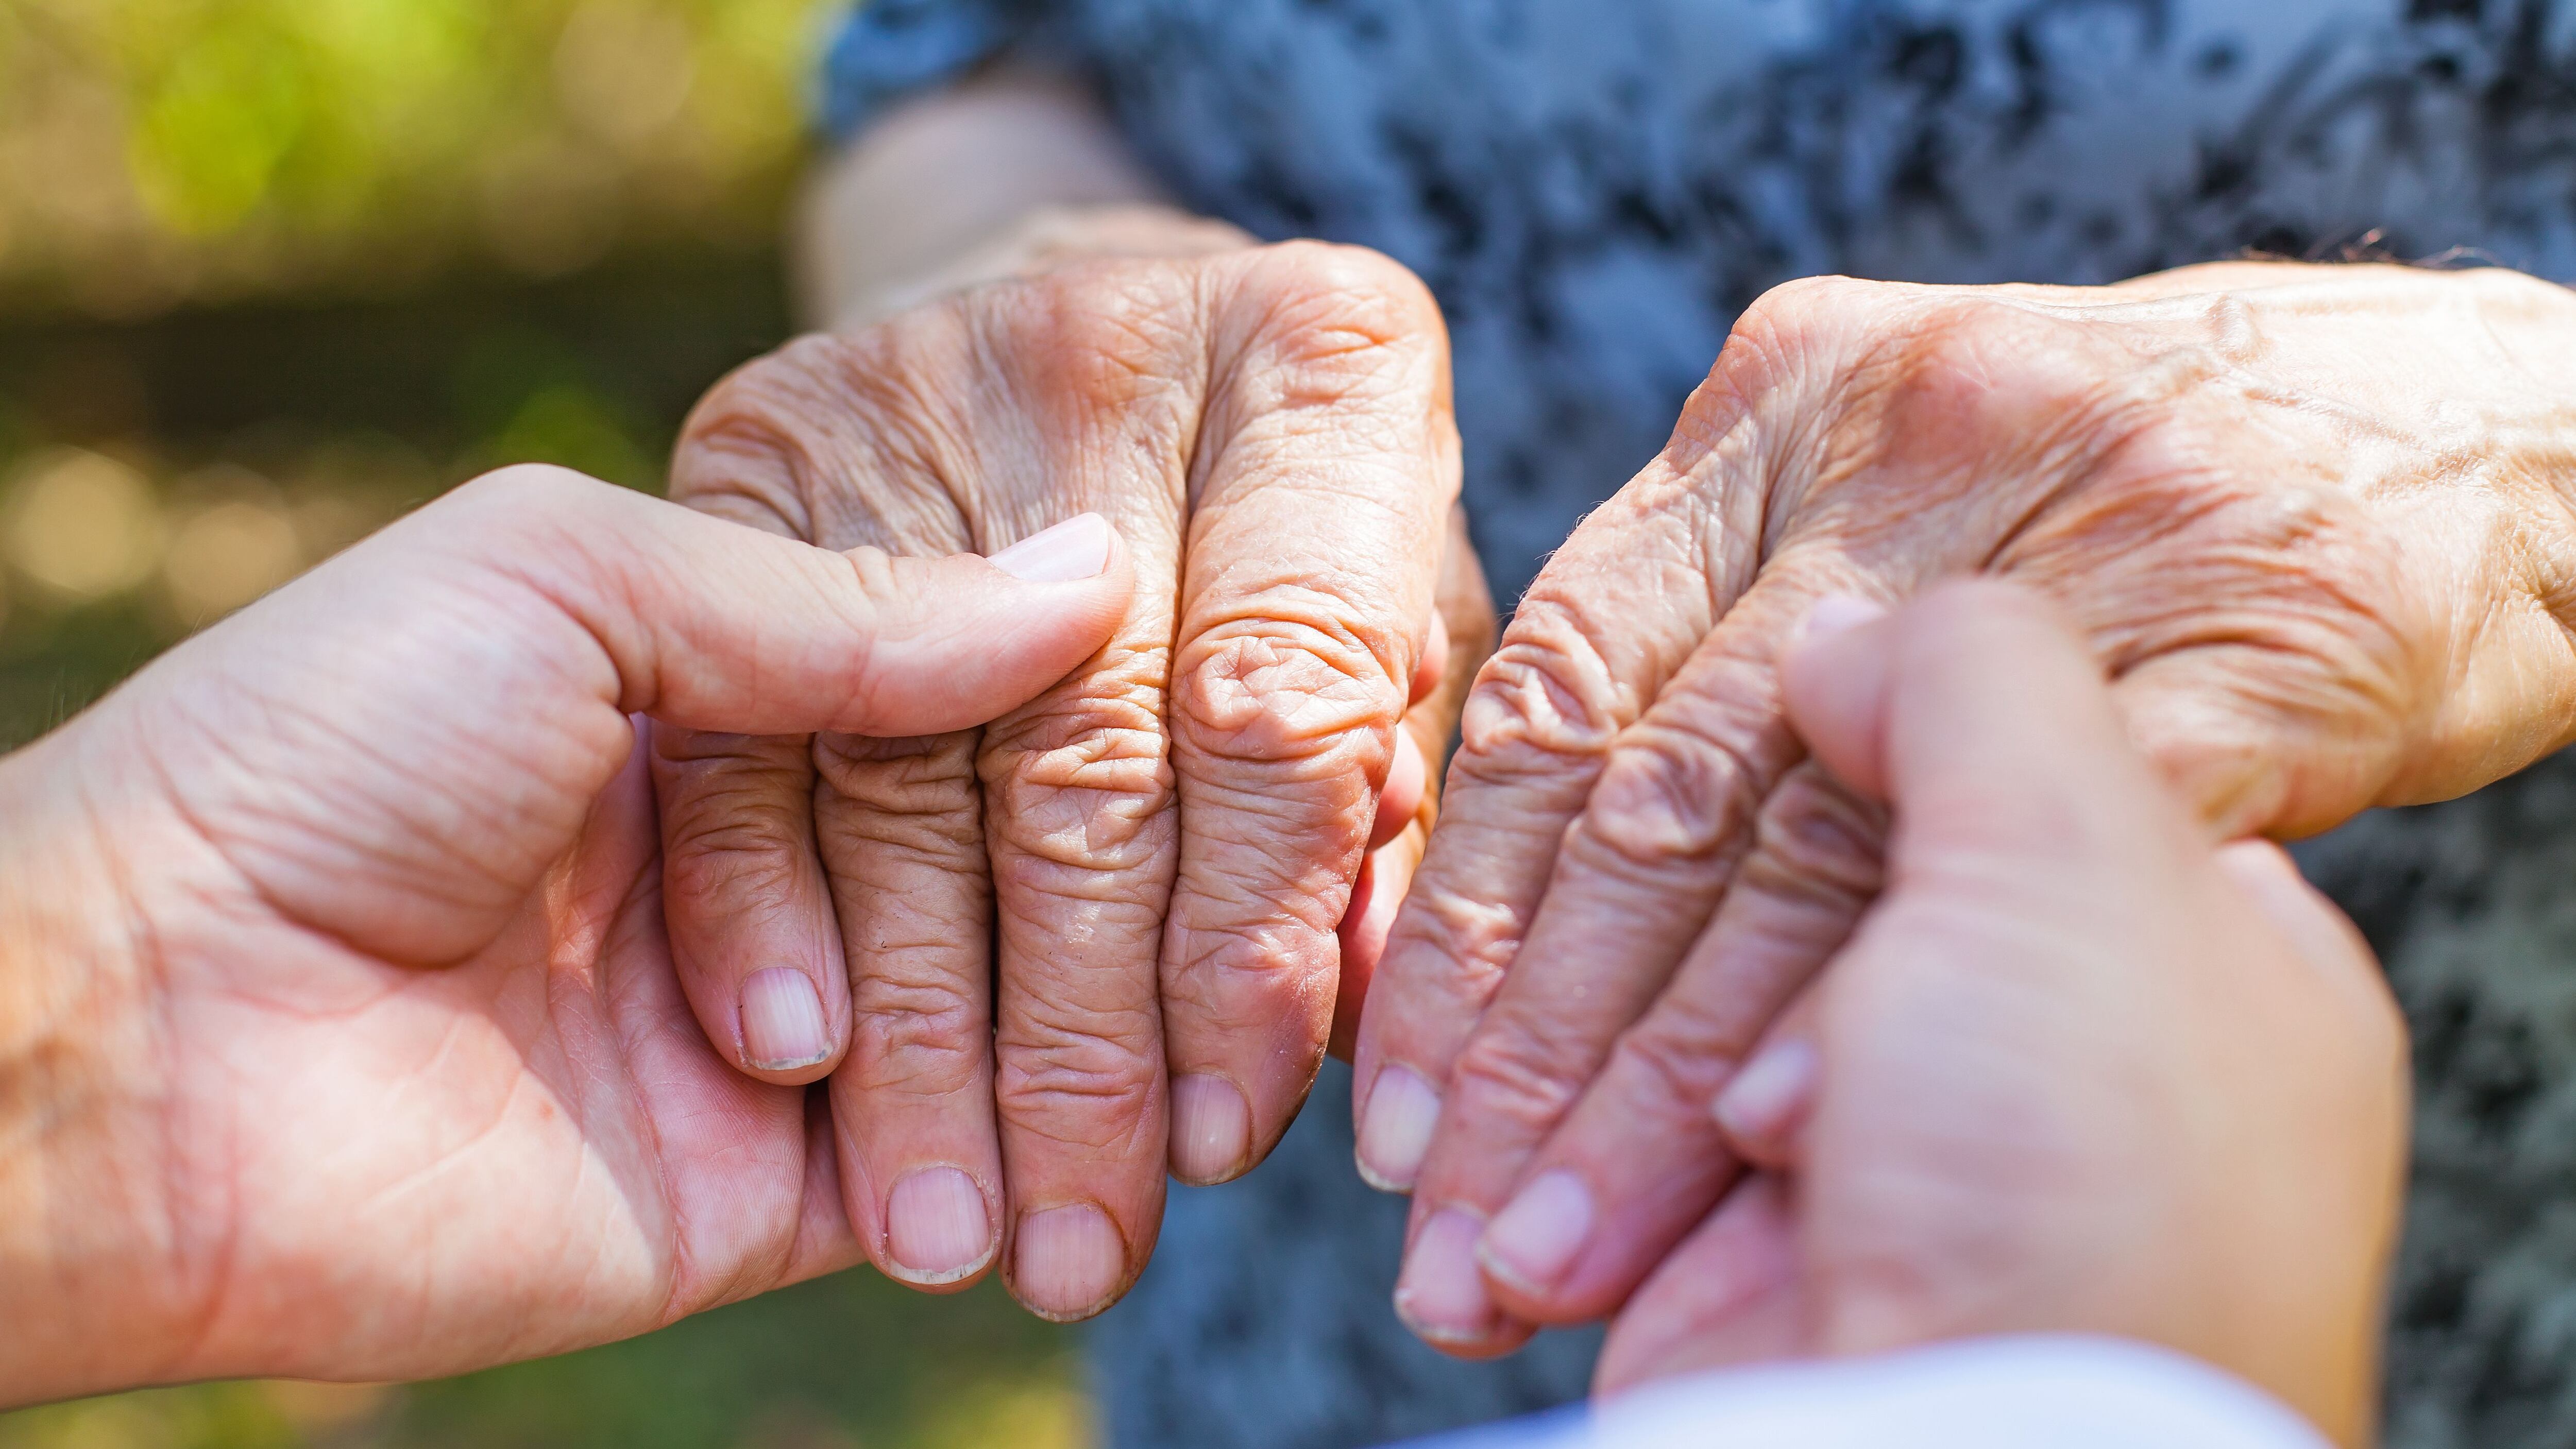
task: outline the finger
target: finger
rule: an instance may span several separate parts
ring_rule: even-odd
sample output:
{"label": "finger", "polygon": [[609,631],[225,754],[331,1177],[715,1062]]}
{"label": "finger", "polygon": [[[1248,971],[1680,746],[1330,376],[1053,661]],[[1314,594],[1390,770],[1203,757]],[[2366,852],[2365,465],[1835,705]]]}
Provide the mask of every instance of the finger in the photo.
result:
{"label": "finger", "polygon": [[[2019,857],[2045,862],[2072,834],[2133,835],[2136,820],[2173,821],[2172,797],[2130,744],[2096,662],[2060,616],[2038,596],[2016,585],[1978,580],[1939,585],[1892,618],[1803,639],[1784,668],[1784,696],[1791,722],[1835,777],[1860,794],[1889,800],[1897,808],[1891,874],[1939,865],[1945,849],[2010,848]],[[2139,858],[2134,845],[2079,859],[2096,865]]]}
{"label": "finger", "polygon": [[810,737],[742,735],[654,726],[650,756],[664,849],[663,908],[679,978],[707,1038],[737,1069],[768,1082],[799,1084],[819,1079],[842,1057],[850,1024],[848,983],[838,921],[815,851]]}
{"label": "finger", "polygon": [[1779,1019],[1712,1103],[1711,1113],[1724,1135],[1728,1149],[1740,1160],[1756,1169],[1785,1173],[1796,1165],[1803,1131],[1815,1107],[1822,1080],[1822,1057],[1817,1042],[1817,995],[1812,985]]}
{"label": "finger", "polygon": [[1734,1191],[1668,1258],[1611,1327],[1594,1374],[1594,1392],[1610,1396],[1653,1379],[1690,1371],[1789,1357],[1801,1350],[1804,1325],[1795,1251],[1795,1224],[1780,1180],[1761,1175]]}
{"label": "finger", "polygon": [[853,1025],[849,1055],[831,1079],[832,1116],[844,1169],[842,1189],[853,1227],[881,1272],[916,1287],[951,1292],[978,1280],[997,1259],[1006,1204],[992,1062],[992,893],[975,768],[979,731],[894,741],[843,735],[817,736],[813,756],[820,776],[812,816],[850,971]]}
{"label": "finger", "polygon": [[[1429,764],[1421,763],[1418,772],[1404,761],[1409,753],[1418,764],[1437,752],[1420,741],[1445,738],[1463,690],[1453,682],[1471,676],[1472,669],[1460,668],[1458,656],[1471,649],[1480,663],[1483,647],[1471,642],[1462,647],[1436,611],[1424,663],[1416,670],[1415,701],[1398,736],[1399,755],[1381,799],[1377,825],[1339,928],[1340,966],[1328,1054],[1347,1062],[1353,1056],[1364,1006],[1387,943],[1437,817],[1438,796],[1430,787]],[[1473,584],[1481,601],[1482,571],[1474,571]]]}
{"label": "finger", "polygon": [[[1486,1219],[1501,1210],[1529,1160],[1603,1068],[1617,1040],[1664,990],[1693,941],[1702,934],[1757,833],[1763,803],[1801,753],[1781,716],[1773,667],[1774,642],[1790,635],[1818,592],[1807,571],[1776,561],[1613,748],[1590,797],[1566,834],[1557,864],[1509,974],[1455,1058],[1437,1132],[1414,1187],[1414,1219],[1457,1208]],[[1472,1295],[1461,1286],[1442,1300],[1463,1303]],[[1442,1326],[1454,1336],[1468,1330],[1464,1322]]]}
{"label": "finger", "polygon": [[1412,275],[1375,254],[1309,245],[1258,252],[1218,311],[1216,387],[1200,434],[1204,476],[1196,490],[1174,658],[1172,756],[1183,828],[1162,959],[1166,1046],[1173,1078],[1172,1173],[1190,1183],[1226,1181],[1267,1154],[1304,1099],[1327,1045],[1339,967],[1338,932],[1362,858],[1374,838],[1413,814],[1380,809],[1391,784],[1419,796],[1424,760],[1405,751],[1400,729],[1435,605],[1441,550],[1457,485],[1457,448],[1447,392],[1445,337],[1435,305]]}
{"label": "finger", "polygon": [[2353,923],[2324,895],[2309,884],[2286,852],[2269,841],[2241,840],[2222,846],[2215,856],[2218,865],[2304,958],[2330,970],[2350,971],[2354,962],[2373,980],[2379,979],[2367,943]]}
{"label": "finger", "polygon": [[1532,585],[1494,654],[1475,674],[1461,714],[1458,753],[1449,766],[1442,815],[1370,991],[1355,1052],[1357,1159],[1362,1176],[1385,1191],[1411,1190],[1431,1139],[1452,1061],[1512,961],[1556,862],[1559,841],[1589,795],[1615,740],[1681,664],[1715,618],[1717,586],[1699,583],[1733,531],[1706,515],[1693,481],[1659,460],[1579,529]]}
{"label": "finger", "polygon": [[[897,732],[946,726],[1040,688],[1096,647],[1132,586],[1113,536],[1106,567],[1094,578],[1066,584],[1023,583],[977,559],[907,560],[817,550],[555,469],[523,467],[471,483],[356,549],[331,577],[370,567],[383,571],[376,593],[393,604],[431,577],[448,606],[488,610],[511,647],[477,654],[474,687],[535,698],[592,697],[599,705],[535,721],[518,746],[534,773],[595,794],[598,761],[622,762],[632,742],[625,716],[642,711],[683,726],[739,733],[797,733],[825,727]],[[402,906],[417,890],[372,891],[357,877],[345,882],[345,911],[321,926],[368,940],[410,932],[421,951],[473,940],[486,923],[454,904]],[[487,860],[495,879],[518,879],[523,861]],[[552,822],[530,820],[521,835],[548,840]],[[399,866],[406,849],[388,840],[383,858]],[[398,753],[407,746],[400,729],[385,744]]]}
{"label": "finger", "polygon": [[1373,851],[1389,843],[1411,825],[1422,809],[1427,791],[1428,771],[1421,748],[1410,729],[1399,729],[1394,736],[1393,754],[1383,789],[1379,792],[1371,830],[1367,838],[1367,848]]}
{"label": "finger", "polygon": [[1408,704],[1418,705],[1437,693],[1449,674],[1449,662],[1454,643],[1452,633],[1441,611],[1436,607],[1431,616],[1426,645],[1417,658],[1408,693]]}
{"label": "finger", "polygon": [[[666,852],[666,910],[682,980],[708,1037],[745,1071],[769,1081],[797,1084],[817,1079],[837,1067],[851,1032],[850,975],[844,926],[816,839],[817,787],[809,739],[664,729],[656,731],[654,757]],[[1096,518],[996,560],[1003,572],[1024,582],[1061,583],[1087,576],[1104,563],[1111,530]]]}
{"label": "finger", "polygon": [[1409,830],[1394,841],[1372,851],[1364,860],[1344,917],[1338,929],[1341,959],[1329,1053],[1347,1061],[1355,1043],[1361,1012],[1395,918],[1419,862],[1423,837],[1419,830]]}
{"label": "finger", "polygon": [[1054,690],[987,727],[978,758],[996,929],[994,1098],[1009,1198],[1004,1273],[1013,1294],[1033,1312],[1059,1322],[1091,1317],[1124,1294],[1151,1251],[1163,1207],[1169,1105],[1157,967],[1179,838],[1164,719],[1180,540],[1176,517],[1161,489],[1101,478],[1083,490],[1109,502],[1153,586],[1140,591],[1105,651]]}
{"label": "finger", "polygon": [[[732,826],[772,815],[810,821],[810,848],[787,855],[809,911],[832,922],[849,1009],[848,1052],[832,1069],[825,1118],[835,1141],[839,1211],[872,1262],[890,1278],[933,1291],[956,1291],[979,1279],[996,1260],[1007,1213],[993,1090],[992,891],[975,766],[981,729],[896,739],[823,732],[795,760],[805,778],[764,798],[740,780],[683,778],[665,792]],[[986,435],[987,429],[941,425],[879,395],[888,379],[903,378],[939,340],[891,329],[867,344],[815,338],[734,376],[694,414],[672,467],[672,496],[703,510],[834,547],[865,545],[903,554],[962,553],[981,542],[956,505],[957,480],[975,475],[937,441]],[[665,895],[674,935],[723,947],[738,942],[766,904]],[[1048,569],[1024,550],[1012,561],[1025,572]]]}
{"label": "finger", "polygon": [[1750,851],[1725,900],[1662,996],[1617,1042],[1600,1072],[1531,1159],[1489,1227],[1478,1256],[1497,1302],[1508,1313],[1545,1324],[1589,1321],[1614,1311],[1731,1185],[1744,1155],[1710,1107],[1714,1100],[1760,1105],[1779,1074],[1760,1068],[1757,1044],[1842,945],[1879,887],[1883,810],[1855,799],[1810,762],[1792,771],[1766,803]]}

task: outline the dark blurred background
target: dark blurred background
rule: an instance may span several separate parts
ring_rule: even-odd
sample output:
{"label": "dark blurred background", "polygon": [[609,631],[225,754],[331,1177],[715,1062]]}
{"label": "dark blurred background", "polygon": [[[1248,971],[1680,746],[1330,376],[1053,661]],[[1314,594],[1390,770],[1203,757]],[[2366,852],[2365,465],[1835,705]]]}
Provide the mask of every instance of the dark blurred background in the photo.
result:
{"label": "dark blurred background", "polygon": [[[0,747],[20,744],[76,711],[152,655],[444,488],[502,461],[550,460],[653,491],[681,417],[709,382],[787,335],[778,234],[807,144],[804,103],[830,0],[0,0]],[[287,1449],[291,1446],[631,1446],[635,1449],[1073,1449],[1091,1434],[1069,1342],[988,1288],[952,1300],[919,1297],[860,1271],[715,1313],[634,1343],[441,1383],[394,1387],[235,1383],[156,1391],[0,1415],[0,1449]],[[0,1339],[46,1331],[0,1310]]]}

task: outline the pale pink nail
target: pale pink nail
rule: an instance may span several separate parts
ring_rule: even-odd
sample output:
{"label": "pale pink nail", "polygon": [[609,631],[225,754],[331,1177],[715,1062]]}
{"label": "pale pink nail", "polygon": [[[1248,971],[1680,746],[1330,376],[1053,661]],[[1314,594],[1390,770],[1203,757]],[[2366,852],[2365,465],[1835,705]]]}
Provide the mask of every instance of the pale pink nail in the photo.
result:
{"label": "pale pink nail", "polygon": [[1440,1097],[1419,1074],[1401,1065],[1389,1065],[1378,1072],[1365,1109],[1356,1152],[1358,1172],[1370,1185],[1384,1192],[1410,1192],[1432,1139],[1442,1106]]}
{"label": "pale pink nail", "polygon": [[1820,1062],[1813,1044],[1802,1038],[1790,1037],[1773,1042],[1742,1067],[1720,1091],[1711,1108],[1721,1128],[1741,1146],[1759,1149],[1776,1149],[1785,1143],[1807,1110],[1819,1076]]}
{"label": "pale pink nail", "polygon": [[1888,612],[1886,606],[1874,600],[1851,594],[1832,594],[1819,599],[1809,610],[1800,626],[1800,637],[1821,638],[1884,618]]}
{"label": "pale pink nail", "polygon": [[989,556],[988,563],[1023,581],[1046,583],[1070,582],[1097,577],[1108,565],[1112,535],[1110,523],[1099,514],[1086,513],[1060,523]]}
{"label": "pale pink nail", "polygon": [[831,1055],[824,1007],[814,982],[803,972],[792,968],[769,968],[753,974],[744,984],[739,1005],[744,1058],[750,1069],[769,1072],[790,1071],[813,1065]]}
{"label": "pale pink nail", "polygon": [[1495,1315],[1474,1254],[1485,1225],[1476,1215],[1452,1207],[1435,1213],[1424,1225],[1405,1258],[1393,1299],[1398,1314],[1420,1337],[1437,1342],[1477,1342],[1491,1335]]}
{"label": "pale pink nail", "polygon": [[1192,1073],[1175,1078],[1172,1087],[1171,1169],[1184,1182],[1205,1185],[1227,1180],[1241,1172],[1250,1147],[1250,1115],[1244,1094],[1230,1082],[1215,1075]]}
{"label": "pale pink nail", "polygon": [[1021,1219],[1014,1252],[1014,1287],[1021,1302],[1039,1315],[1062,1322],[1086,1318],[1106,1307],[1125,1277],[1124,1248],[1120,1235],[1103,1210],[1087,1203],[1037,1211]]}
{"label": "pale pink nail", "polygon": [[1569,1170],[1547,1171],[1523,1187],[1487,1227],[1477,1253],[1486,1271],[1517,1289],[1539,1297],[1553,1290],[1582,1249],[1591,1233],[1595,1216],[1592,1195],[1580,1177]]}
{"label": "pale pink nail", "polygon": [[919,1286],[955,1282],[981,1269],[990,1259],[995,1246],[985,1197],[969,1174],[957,1167],[944,1165],[917,1170],[899,1181],[888,1196],[888,1236],[894,1276]]}

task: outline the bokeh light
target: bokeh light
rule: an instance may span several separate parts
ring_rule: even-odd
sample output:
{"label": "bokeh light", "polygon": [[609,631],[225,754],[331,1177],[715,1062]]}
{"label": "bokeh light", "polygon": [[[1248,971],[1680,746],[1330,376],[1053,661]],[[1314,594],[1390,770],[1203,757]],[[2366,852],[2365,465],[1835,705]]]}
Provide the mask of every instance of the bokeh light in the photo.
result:
{"label": "bokeh light", "polygon": [[822,7],[813,0],[0,0],[0,300],[121,316],[249,295],[386,288],[459,266],[497,265],[536,276],[569,272],[620,246],[762,244],[803,141],[801,101]]}
{"label": "bokeh light", "polygon": [[[471,474],[503,463],[547,460],[651,490],[686,407],[725,370],[783,339],[787,324],[776,241],[784,202],[805,150],[803,103],[829,0],[0,0],[0,747],[58,724],[171,643],[241,607]],[[0,1449],[1080,1449],[1095,1438],[1067,1332],[1031,1319],[991,1284],[955,1298],[925,1299],[859,1270],[737,1305],[625,1344],[439,1382],[394,1387],[232,1382],[153,1390],[0,1414]]]}
{"label": "bokeh light", "polygon": [[76,449],[60,449],[39,454],[16,472],[0,510],[0,544],[10,564],[39,588],[66,602],[85,603],[108,597],[141,584],[160,561],[166,530],[154,490],[140,471],[111,457]]}

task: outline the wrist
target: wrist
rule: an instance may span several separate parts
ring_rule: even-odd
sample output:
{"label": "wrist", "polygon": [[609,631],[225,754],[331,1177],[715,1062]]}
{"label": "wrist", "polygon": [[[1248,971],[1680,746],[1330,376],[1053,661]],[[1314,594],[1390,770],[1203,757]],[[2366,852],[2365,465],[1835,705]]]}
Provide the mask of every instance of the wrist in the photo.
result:
{"label": "wrist", "polygon": [[18,1323],[43,1325],[43,1332],[16,1337],[0,1362],[0,1405],[53,1399],[187,1376],[189,1335],[166,1120],[159,1109],[170,1069],[139,903],[110,847],[118,806],[102,797],[92,752],[94,716],[0,760],[0,1297]]}
{"label": "wrist", "polygon": [[923,273],[889,281],[855,297],[835,316],[835,327],[845,330],[871,325],[951,293],[992,282],[1041,274],[1061,267],[1099,258],[1183,258],[1211,255],[1256,245],[1255,238],[1233,226],[1155,202],[1040,205],[1020,214],[979,238],[953,260]]}
{"label": "wrist", "polygon": [[1249,241],[1240,231],[1177,211],[1088,90],[1061,75],[1005,66],[896,108],[822,165],[800,203],[792,250],[803,312],[816,325],[839,331],[866,326],[947,291],[1020,274],[1041,254],[1188,255],[1211,249],[1207,238],[1220,236],[1226,249]]}

